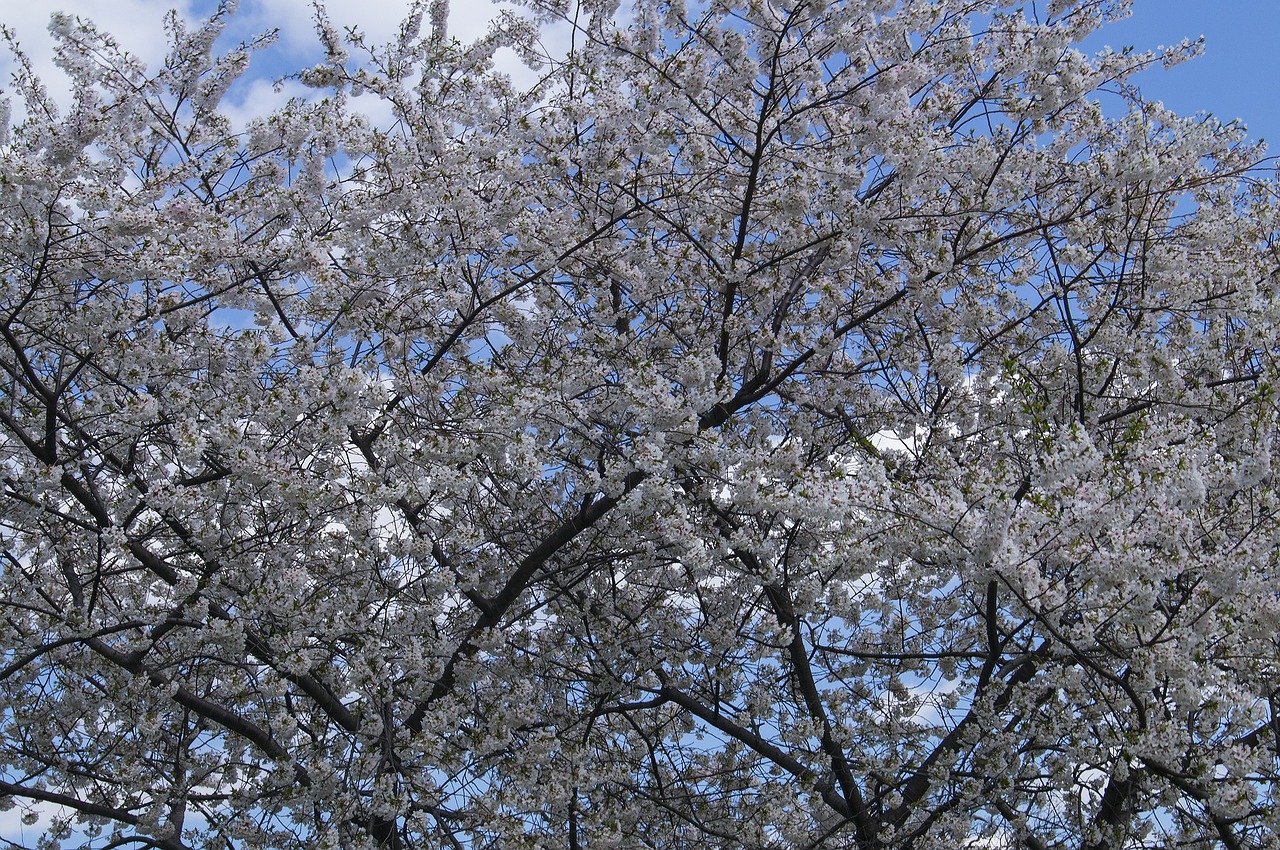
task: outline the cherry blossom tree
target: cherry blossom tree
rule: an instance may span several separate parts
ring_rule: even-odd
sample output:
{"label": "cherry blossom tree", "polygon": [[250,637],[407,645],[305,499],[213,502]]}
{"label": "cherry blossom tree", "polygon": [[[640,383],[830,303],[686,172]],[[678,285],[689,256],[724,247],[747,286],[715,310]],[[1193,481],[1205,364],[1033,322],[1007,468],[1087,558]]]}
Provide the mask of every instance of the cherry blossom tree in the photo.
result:
{"label": "cherry blossom tree", "polygon": [[[0,585],[0,801],[46,819],[41,847],[270,848],[1107,848],[1280,846],[1280,579],[1274,455],[1280,364],[1276,188],[1240,127],[1172,114],[1129,85],[1136,71],[1196,50],[1083,52],[1081,40],[1127,9],[1121,0],[715,0],[531,2],[472,45],[448,37],[443,2],[416,5],[395,42],[376,46],[316,15],[325,61],[295,75],[315,93],[239,127],[224,99],[267,40],[226,48],[230,4],[196,27],[169,18],[169,58],[149,70],[85,20],[52,18],[72,96],[59,106],[20,56],[0,126]],[[502,50],[541,70],[537,85],[518,89],[495,68]],[[543,48],[545,26],[571,34],[567,51]]]}

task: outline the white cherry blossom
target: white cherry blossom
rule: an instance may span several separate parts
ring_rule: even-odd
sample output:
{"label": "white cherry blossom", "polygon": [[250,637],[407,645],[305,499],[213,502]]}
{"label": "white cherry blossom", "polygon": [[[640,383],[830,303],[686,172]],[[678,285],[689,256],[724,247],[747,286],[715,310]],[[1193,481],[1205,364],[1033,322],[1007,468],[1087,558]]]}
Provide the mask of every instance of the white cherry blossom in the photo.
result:
{"label": "white cherry blossom", "polygon": [[[149,69],[84,20],[55,15],[52,28],[73,95],[61,110],[22,61],[0,113],[0,804],[45,819],[46,840],[96,848],[510,847],[915,848],[1276,848],[1280,661],[1277,494],[1272,472],[1280,386],[1276,184],[1238,127],[1173,114],[1128,84],[1137,71],[1196,51],[1086,53],[1083,39],[1128,8],[1124,1],[718,0],[709,3],[530,0],[474,44],[448,37],[446,3],[419,3],[397,40],[380,47],[316,15],[326,59],[289,79],[309,92],[247,122],[224,102],[269,43],[224,44],[232,3],[198,26],[171,19],[169,57]],[[536,84],[519,87],[495,68],[495,53],[509,48],[537,68]],[[545,47],[539,32],[573,33],[567,52]]]}

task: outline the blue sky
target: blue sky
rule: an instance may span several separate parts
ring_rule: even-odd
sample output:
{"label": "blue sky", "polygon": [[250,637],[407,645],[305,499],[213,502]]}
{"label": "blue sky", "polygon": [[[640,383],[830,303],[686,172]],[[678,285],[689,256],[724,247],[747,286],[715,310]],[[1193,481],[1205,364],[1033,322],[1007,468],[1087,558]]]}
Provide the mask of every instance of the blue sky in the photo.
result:
{"label": "blue sky", "polygon": [[1248,125],[1250,137],[1267,139],[1273,152],[1280,153],[1280,0],[1135,0],[1133,17],[1103,29],[1097,41],[1116,47],[1127,45],[1143,48],[1176,43],[1185,38],[1205,37],[1205,55],[1172,69],[1157,68],[1145,72],[1137,79],[1145,94],[1184,114],[1207,111],[1224,120],[1240,118]]}

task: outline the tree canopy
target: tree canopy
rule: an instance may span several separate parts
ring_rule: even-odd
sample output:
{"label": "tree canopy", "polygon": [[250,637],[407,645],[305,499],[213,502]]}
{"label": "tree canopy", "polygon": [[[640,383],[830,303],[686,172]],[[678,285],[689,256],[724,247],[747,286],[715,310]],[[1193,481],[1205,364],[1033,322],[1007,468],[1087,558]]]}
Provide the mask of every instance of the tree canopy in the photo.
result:
{"label": "tree canopy", "polygon": [[[88,22],[56,14],[51,25],[73,92],[61,106],[19,56],[0,131],[0,804],[48,815],[46,839],[97,848],[915,848],[1276,848],[1280,821],[1280,526],[1272,465],[1280,381],[1276,184],[1240,127],[1170,113],[1129,84],[1136,71],[1195,50],[1085,52],[1080,42],[1127,8],[1121,0],[669,0],[531,0],[473,45],[448,37],[444,2],[416,4],[396,41],[376,46],[315,16],[326,59],[294,76],[315,93],[239,125],[224,100],[269,39],[227,48],[230,3],[198,26],[170,17],[168,58],[150,70]],[[494,63],[508,49],[540,71],[536,85],[517,88]],[[567,51],[545,49],[539,33],[552,24],[572,35]]]}

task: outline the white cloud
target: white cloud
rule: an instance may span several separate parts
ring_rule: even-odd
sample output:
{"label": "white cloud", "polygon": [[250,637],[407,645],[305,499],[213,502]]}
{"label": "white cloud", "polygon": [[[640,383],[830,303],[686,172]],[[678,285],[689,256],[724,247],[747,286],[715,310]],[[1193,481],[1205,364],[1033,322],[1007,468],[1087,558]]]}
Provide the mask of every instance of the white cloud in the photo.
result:
{"label": "white cloud", "polygon": [[[32,61],[36,71],[57,99],[64,100],[69,88],[67,78],[54,64],[54,41],[48,30],[50,16],[57,11],[94,21],[102,31],[110,33],[122,47],[152,65],[162,60],[166,52],[166,40],[163,25],[166,12],[175,8],[182,17],[191,18],[191,2],[176,2],[172,0],[57,0],[53,3],[15,2],[6,4],[3,23],[14,33],[22,49]],[[6,50],[0,57],[0,85],[8,89],[13,61]]]}
{"label": "white cloud", "polygon": [[[293,58],[313,55],[316,50],[313,9],[309,0],[245,0],[237,17],[236,32],[242,37],[275,28],[278,32],[280,47]],[[370,44],[383,43],[395,37],[409,10],[410,0],[326,0],[325,7],[331,22],[341,31],[351,27],[362,33]],[[455,0],[450,5],[448,35],[468,44],[488,33],[491,23],[503,8],[511,8],[510,4],[489,0]],[[513,67],[503,69],[513,73],[518,65],[513,55],[510,59]]]}
{"label": "white cloud", "polygon": [[[217,8],[213,0],[57,0],[48,4],[35,2],[6,4],[3,22],[14,34],[55,99],[65,102],[69,92],[68,80],[54,64],[54,42],[48,31],[49,17],[57,11],[90,20],[152,68],[162,61],[168,49],[163,19],[171,8],[187,21],[194,23]],[[277,45],[264,55],[257,56],[249,75],[270,81],[317,60],[319,52],[310,0],[243,0],[223,39],[224,47],[274,29],[278,35]],[[370,43],[379,43],[394,37],[409,9],[409,0],[325,0],[329,18],[339,29],[354,27],[362,32]],[[487,0],[455,0],[450,9],[449,34],[468,43],[484,35],[501,6]],[[501,58],[502,69],[519,81],[532,81],[527,71],[508,50]],[[0,52],[0,87],[8,88],[13,62],[6,52]],[[260,81],[252,80],[250,100],[256,104],[274,100]]]}

